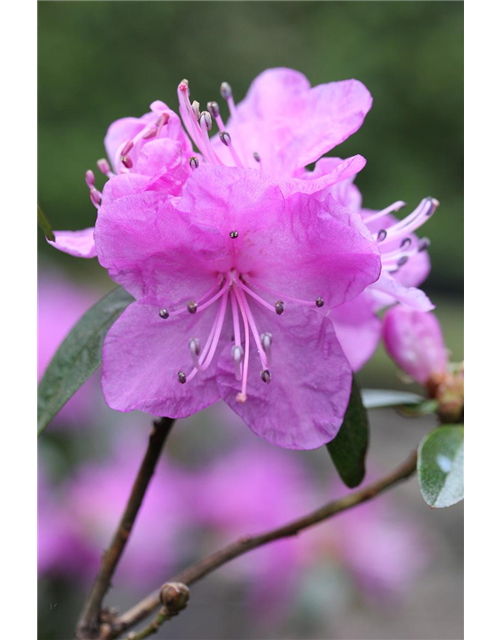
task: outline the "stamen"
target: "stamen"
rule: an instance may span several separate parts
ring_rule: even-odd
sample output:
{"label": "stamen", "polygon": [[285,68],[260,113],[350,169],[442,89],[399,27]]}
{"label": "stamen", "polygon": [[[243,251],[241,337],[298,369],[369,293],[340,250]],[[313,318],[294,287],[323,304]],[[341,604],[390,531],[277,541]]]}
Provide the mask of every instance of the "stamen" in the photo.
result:
{"label": "stamen", "polygon": [[197,310],[198,306],[198,304],[194,301],[190,301],[187,305],[187,309],[190,314],[195,314]]}
{"label": "stamen", "polygon": [[260,338],[262,346],[266,355],[268,365],[270,366],[271,362],[271,352],[272,338],[272,334],[268,332],[262,334]]}
{"label": "stamen", "polygon": [[318,297],[315,302],[316,306],[319,308],[323,307],[324,305],[324,300],[320,297]]}
{"label": "stamen", "polygon": [[403,239],[400,244],[400,249],[404,249],[410,246],[412,242],[412,239],[409,237],[407,237]]}
{"label": "stamen", "polygon": [[408,262],[409,257],[406,255],[401,257],[397,260],[397,266],[400,267],[401,267]]}
{"label": "stamen", "polygon": [[232,289],[235,294],[243,321],[245,338],[244,357],[242,379],[242,389],[236,396],[236,400],[238,403],[242,403],[246,402],[247,398],[246,392],[248,376],[249,352],[249,325],[246,313],[240,297],[242,295],[237,286]]}
{"label": "stamen", "polygon": [[[195,311],[190,311],[190,313],[195,313],[197,309],[197,311],[202,311],[210,306],[229,289],[230,285],[230,281],[228,279],[225,284],[218,292],[218,293],[211,298],[206,302],[200,306],[196,303],[188,303],[191,304],[195,304],[197,308]],[[188,309],[189,311],[189,304]]]}
{"label": "stamen", "polygon": [[431,242],[429,238],[425,237],[419,241],[418,252],[421,252],[426,250],[430,246]]}
{"label": "stamen", "polygon": [[186,374],[184,372],[180,371],[177,373],[178,380],[181,384],[185,384],[187,380]]}
{"label": "stamen", "polygon": [[366,225],[391,213],[396,212],[406,206],[406,203],[403,201],[396,201],[396,202],[364,219],[364,224]]}
{"label": "stamen", "polygon": [[161,309],[159,313],[159,316],[163,319],[168,319],[169,315],[170,315],[167,309]]}
{"label": "stamen", "polygon": [[278,300],[275,304],[275,310],[278,315],[281,315],[284,311],[284,304],[282,300]]}
{"label": "stamen", "polygon": [[384,229],[380,229],[377,234],[377,242],[381,242],[386,239],[387,235],[387,231]]}
{"label": "stamen", "polygon": [[[241,347],[241,338],[239,318],[238,309],[238,305],[234,290],[232,287],[230,291],[231,303],[231,309],[232,313],[233,323],[234,340],[235,344],[233,348],[238,347],[241,349],[241,353],[243,356],[243,350]],[[241,381],[241,361],[237,367],[235,362],[236,374],[236,379]]]}
{"label": "stamen", "polygon": [[193,361],[194,365],[198,370],[200,367],[198,356],[200,355],[200,343],[199,339],[195,338],[191,338],[188,343],[191,354]]}
{"label": "stamen", "polygon": [[241,380],[241,363],[243,356],[243,350],[241,346],[236,344],[232,346],[231,354],[235,365],[235,376],[237,381]]}
{"label": "stamen", "polygon": [[192,104],[192,108],[196,118],[199,120],[200,116],[200,105],[198,101],[193,101]]}
{"label": "stamen", "polygon": [[220,116],[220,111],[218,103],[214,101],[211,101],[207,103],[207,109],[210,114],[212,118],[217,119],[218,116]]}
{"label": "stamen", "polygon": [[150,139],[156,136],[158,132],[158,127],[156,126],[152,126],[152,127],[145,129],[142,135],[143,140]]}
{"label": "stamen", "polygon": [[212,147],[208,133],[212,127],[212,120],[210,115],[207,111],[203,111],[200,117],[200,124],[204,146],[206,150],[208,156],[210,160],[216,164],[222,164],[220,160],[214,151]]}
{"label": "stamen", "polygon": [[109,178],[113,177],[115,175],[111,170],[110,166],[107,160],[103,158],[97,161],[97,166],[100,172],[104,175]]}
{"label": "stamen", "polygon": [[232,88],[227,82],[223,82],[220,89],[221,95],[227,102],[231,116],[235,121],[237,117],[234,101],[232,94]]}
{"label": "stamen", "polygon": [[[248,284],[250,284],[267,292],[273,295],[280,295],[280,300],[275,304],[282,303],[283,305],[283,300],[311,307],[316,305],[318,303],[309,300],[305,300],[281,294],[278,293],[261,284],[261,282],[253,281]],[[244,287],[246,291],[255,297],[263,304],[267,307],[267,303],[257,296],[253,291],[248,289]],[[245,276],[247,280],[248,280],[248,276]]]}
{"label": "stamen", "polygon": [[230,234],[229,233],[231,239],[235,239],[238,238],[238,231],[234,230],[235,231],[231,231]]}
{"label": "stamen", "polygon": [[253,155],[254,160],[258,163],[262,162],[260,156],[258,152],[254,152]]}
{"label": "stamen", "polygon": [[128,168],[126,169],[131,169],[133,165],[133,163],[129,155],[121,155],[120,160],[124,167]]}
{"label": "stamen", "polygon": [[240,287],[252,297],[265,307],[271,311],[276,311],[276,307],[268,303],[255,292],[246,286],[240,279],[237,283],[239,287]]}
{"label": "stamen", "polygon": [[269,370],[268,369],[264,369],[266,370],[261,371],[260,376],[263,382],[267,384],[269,384],[271,381],[271,374]]}
{"label": "stamen", "polygon": [[233,145],[230,134],[226,131],[221,131],[219,135],[221,141],[225,146],[229,148],[231,154],[233,159],[238,167],[244,167],[243,162],[242,162]]}
{"label": "stamen", "polygon": [[199,165],[200,163],[198,158],[194,156],[190,158],[189,163],[192,170],[194,170],[199,167]]}
{"label": "stamen", "polygon": [[85,173],[85,180],[87,185],[91,190],[95,185],[95,176],[92,170],[87,170]]}
{"label": "stamen", "polygon": [[169,114],[165,113],[162,113],[162,114],[156,123],[157,131],[156,130],[156,135],[157,139],[160,136],[163,126],[168,123],[169,119]]}
{"label": "stamen", "polygon": [[267,359],[265,351],[263,351],[261,342],[258,330],[252,313],[245,295],[241,292],[241,303],[244,305],[250,327],[252,334],[263,369],[267,369],[268,367]]}

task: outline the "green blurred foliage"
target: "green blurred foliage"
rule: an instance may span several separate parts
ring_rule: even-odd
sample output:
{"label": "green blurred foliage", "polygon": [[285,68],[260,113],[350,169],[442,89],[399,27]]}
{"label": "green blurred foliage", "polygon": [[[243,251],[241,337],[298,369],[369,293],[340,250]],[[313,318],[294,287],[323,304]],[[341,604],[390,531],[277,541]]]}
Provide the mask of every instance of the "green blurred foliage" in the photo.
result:
{"label": "green blurred foliage", "polygon": [[[354,77],[364,82],[373,94],[374,105],[361,130],[337,149],[337,155],[363,154],[369,163],[358,179],[367,208],[380,208],[400,198],[413,208],[423,196],[434,195],[442,204],[424,231],[432,240],[431,255],[434,267],[426,289],[460,296],[462,291],[463,251],[463,4],[459,2],[45,2],[39,3],[39,200],[53,227],[75,229],[93,225],[95,214],[82,176],[104,154],[102,142],[107,126],[118,117],[143,114],[154,99],[162,99],[176,109],[176,86],[181,77],[189,78],[193,97],[203,103],[217,97],[220,81],[230,81],[237,101],[243,97],[252,79],[266,67],[289,66],[304,72],[313,84]],[[103,278],[95,261],[79,261],[51,250],[40,236],[41,258],[48,255],[64,269],[78,269],[80,277]]]}

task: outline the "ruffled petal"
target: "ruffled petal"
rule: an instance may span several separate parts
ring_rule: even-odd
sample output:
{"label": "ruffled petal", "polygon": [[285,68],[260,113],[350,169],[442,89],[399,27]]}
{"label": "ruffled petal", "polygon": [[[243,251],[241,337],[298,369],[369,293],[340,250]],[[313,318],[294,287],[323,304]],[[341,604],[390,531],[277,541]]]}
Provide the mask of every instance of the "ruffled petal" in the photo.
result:
{"label": "ruffled petal", "polygon": [[76,231],[54,231],[55,241],[47,240],[50,244],[60,251],[76,257],[87,258],[93,258],[97,256],[94,238],[94,227],[90,227],[85,229]]}
{"label": "ruffled petal", "polygon": [[183,371],[188,375],[193,366],[188,344],[192,337],[200,338],[201,343],[207,337],[214,319],[216,310],[214,305],[200,314],[171,317],[165,320],[159,316],[158,308],[133,302],[124,312],[111,328],[104,340],[102,386],[105,399],[110,407],[119,411],[140,410],[155,415],[176,418],[186,417],[215,403],[221,397],[215,380],[216,366],[209,367],[206,371],[201,371],[189,382],[181,384],[178,379],[178,372]]}
{"label": "ruffled petal", "polygon": [[373,355],[377,347],[381,334],[381,322],[375,312],[375,303],[368,293],[364,292],[355,299],[332,310],[330,316],[333,322],[338,339],[353,371],[358,372]]}
{"label": "ruffled petal", "polygon": [[317,176],[312,172],[306,172],[313,175],[285,180],[280,182],[280,187],[285,197],[289,197],[295,193],[314,194],[329,189],[338,183],[346,184],[343,181],[353,177],[363,169],[366,164],[366,160],[361,155],[357,155],[337,163],[330,171]]}
{"label": "ruffled petal", "polygon": [[291,449],[314,449],[333,439],[340,428],[349,399],[352,375],[349,364],[336,337],[332,321],[315,310],[291,309],[289,313],[279,316],[262,310],[250,301],[251,308],[260,331],[271,331],[272,337],[271,383],[265,384],[260,377],[261,364],[255,348],[250,351],[249,375],[246,402],[240,403],[235,400],[241,384],[236,381],[230,347],[226,349],[219,359],[217,380],[222,398],[245,422],[253,432],[274,444]]}
{"label": "ruffled petal", "polygon": [[[308,80],[300,73],[291,69],[278,68],[265,71],[254,80],[245,98],[236,108],[236,116],[229,121],[227,128],[230,132],[235,146],[248,163],[252,163],[252,154],[257,151],[261,157],[263,169],[276,177],[292,177],[296,169],[302,168],[315,161],[358,130],[372,104],[371,95],[363,84],[355,80],[349,80],[320,85],[311,89]],[[232,164],[229,155],[216,140],[215,145],[224,155],[224,160]]]}
{"label": "ruffled petal", "polygon": [[219,233],[207,225],[203,230],[192,224],[174,209],[169,199],[155,192],[146,192],[138,194],[126,196],[102,206],[99,212],[96,228],[96,246],[100,264],[108,269],[110,276],[125,288],[137,299],[171,310],[175,307],[200,298],[215,285],[219,273],[218,262],[221,251],[224,245]]}
{"label": "ruffled petal", "polygon": [[422,311],[429,311],[435,308],[435,306],[423,291],[414,287],[406,287],[386,272],[383,271],[378,281],[370,287],[370,291],[374,296],[378,303],[380,308],[386,306],[399,302],[414,309]]}
{"label": "ruffled petal", "polygon": [[[277,184],[270,178],[255,170],[207,166],[198,168],[185,185],[182,198],[177,206],[199,225],[205,224],[217,227],[226,243],[229,264],[246,277],[249,283],[268,291],[262,295],[273,303],[285,296],[314,301],[318,297],[322,297],[327,308],[331,308],[354,298],[367,286],[378,279],[380,271],[380,254],[360,217],[337,204],[331,199],[323,203],[305,194],[296,194],[285,200]],[[236,239],[230,239],[231,230],[239,232]]]}

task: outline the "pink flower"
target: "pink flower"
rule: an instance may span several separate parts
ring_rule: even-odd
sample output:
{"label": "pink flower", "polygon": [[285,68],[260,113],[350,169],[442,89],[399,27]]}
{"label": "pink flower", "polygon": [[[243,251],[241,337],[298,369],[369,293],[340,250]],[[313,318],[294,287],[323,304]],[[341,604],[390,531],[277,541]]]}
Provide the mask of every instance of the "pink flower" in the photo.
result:
{"label": "pink flower", "polygon": [[[430,243],[427,238],[420,239],[413,233],[431,217],[439,203],[434,198],[425,198],[415,211],[399,222],[392,214],[405,206],[405,202],[399,201],[380,211],[375,211],[362,208],[362,196],[351,177],[317,193],[316,197],[322,200],[331,197],[344,206],[360,214],[364,223],[381,253],[382,269],[380,278],[355,299],[333,310],[332,317],[340,343],[354,371],[359,370],[374,353],[381,335],[381,322],[376,314],[381,309],[399,302],[407,307],[427,311],[434,307],[425,294],[416,287],[424,281],[431,269],[427,249]],[[304,171],[303,179],[316,180],[321,176],[330,173],[343,161],[338,158],[324,158],[317,162],[314,171]]]}
{"label": "pink flower", "polygon": [[[195,155],[174,114],[163,103],[152,103],[153,113],[142,118],[117,121],[107,134],[106,146],[117,176],[103,160],[98,165],[110,178],[102,194],[96,190],[93,173],[86,175],[93,203],[100,208],[94,237],[100,264],[137,299],[108,332],[103,351],[103,392],[110,407],[122,411],[138,410],[174,417],[185,417],[223,398],[255,432],[275,444],[296,449],[316,448],[333,438],[340,428],[350,392],[351,370],[337,339],[328,311],[353,299],[380,276],[380,253],[359,217],[329,198],[321,201],[311,195],[356,173],[365,163],[359,155],[339,164],[329,173],[311,181],[297,177],[305,167],[359,128],[372,100],[364,86],[354,80],[310,88],[306,79],[296,72],[280,69],[266,72],[256,79],[243,103],[235,109],[228,85],[221,88],[233,115],[226,130],[215,102],[198,117],[199,106],[190,103],[187,82],[179,84],[180,110],[185,126],[201,153]],[[214,142],[207,136],[214,120],[222,131]]]}
{"label": "pink flower", "polygon": [[[42,269],[39,276],[38,287],[38,378],[39,381],[58,348],[74,325],[97,300],[99,296],[96,292],[68,280],[58,273]],[[89,417],[94,404],[89,397],[94,380],[88,382],[75,394],[54,419],[55,423],[63,421],[75,423]]]}
{"label": "pink flower", "polygon": [[418,311],[400,306],[396,306],[385,315],[383,326],[383,335],[384,343],[388,353],[398,366],[413,379],[422,384],[426,384],[434,376],[441,377],[446,374],[448,367],[448,354],[439,322],[433,314]]}
{"label": "pink flower", "polygon": [[[196,528],[197,517],[190,507],[190,487],[189,478],[171,458],[159,461],[153,482],[149,487],[124,555],[117,570],[116,584],[126,584],[145,589],[150,589],[161,583],[183,562],[187,562],[190,552],[189,532]],[[145,433],[141,432],[141,438],[130,437],[127,433],[122,434],[122,446],[111,457],[81,465],[76,471],[73,478],[67,481],[64,491],[65,514],[76,524],[81,538],[92,553],[92,561],[87,564],[87,575],[92,575],[99,565],[102,549],[106,547],[124,510],[141,458],[141,448]]]}

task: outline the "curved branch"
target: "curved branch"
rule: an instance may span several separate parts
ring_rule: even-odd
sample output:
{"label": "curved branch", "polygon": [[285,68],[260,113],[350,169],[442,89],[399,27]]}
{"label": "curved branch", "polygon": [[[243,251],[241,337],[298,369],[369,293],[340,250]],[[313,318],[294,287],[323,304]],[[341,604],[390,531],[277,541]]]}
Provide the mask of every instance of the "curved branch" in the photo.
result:
{"label": "curved branch", "polygon": [[153,427],[150,433],[148,447],[137,475],[124,512],[109,547],[103,557],[100,568],[91,592],[82,612],[77,628],[76,635],[77,640],[91,640],[99,637],[100,631],[100,619],[103,600],[111,582],[112,577],[122,555],[151,479],[153,475],[165,441],[174,423],[174,419],[166,418],[162,418],[154,422]]}
{"label": "curved branch", "polygon": [[[377,496],[391,487],[408,478],[416,471],[417,452],[415,450],[405,462],[390,473],[364,488],[335,501],[330,502],[309,514],[290,523],[261,534],[242,538],[214,553],[203,560],[187,568],[172,578],[172,582],[179,582],[187,585],[191,585],[221,566],[251,550],[276,540],[293,536],[304,530],[332,517],[341,512],[352,508]],[[101,640],[109,640],[116,638],[152,613],[160,604],[160,597],[161,589],[158,589],[115,620],[109,629],[101,636]],[[167,618],[161,613],[146,627],[136,635],[131,633],[129,638],[145,638],[158,630],[158,628]]]}

